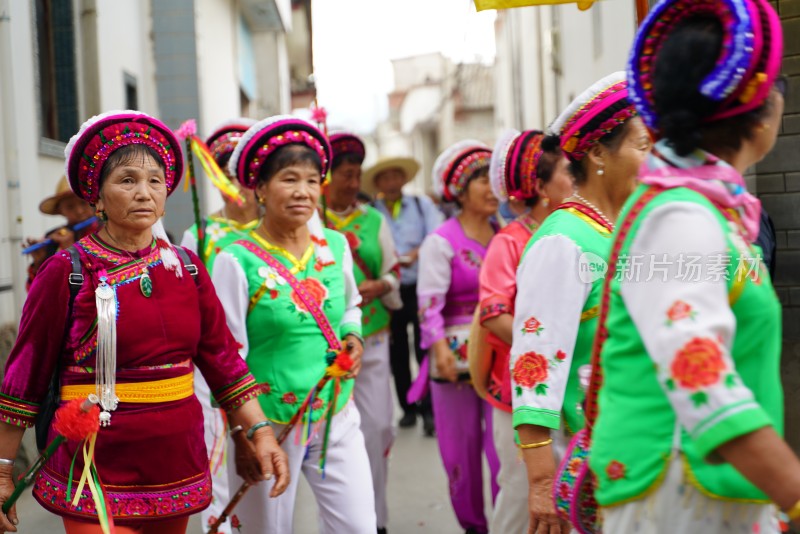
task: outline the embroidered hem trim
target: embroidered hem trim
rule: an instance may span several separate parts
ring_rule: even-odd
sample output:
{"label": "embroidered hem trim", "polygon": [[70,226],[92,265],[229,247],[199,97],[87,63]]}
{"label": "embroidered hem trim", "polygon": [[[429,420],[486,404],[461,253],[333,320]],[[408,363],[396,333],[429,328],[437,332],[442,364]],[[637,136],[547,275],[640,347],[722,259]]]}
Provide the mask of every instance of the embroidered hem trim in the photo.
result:
{"label": "embroidered hem trim", "polygon": [[[173,486],[167,490],[162,486],[137,486],[135,491],[131,491],[130,487],[125,487],[126,491],[119,487],[105,485],[104,488],[110,514],[120,523],[128,521],[156,520],[194,514],[206,508],[211,502],[211,482],[209,474],[205,472],[168,486]],[[81,493],[77,506],[73,507],[66,499],[67,482],[59,476],[44,468],[37,477],[33,489],[33,495],[42,506],[57,515],[81,518],[96,518],[97,514],[92,497],[88,489]]]}

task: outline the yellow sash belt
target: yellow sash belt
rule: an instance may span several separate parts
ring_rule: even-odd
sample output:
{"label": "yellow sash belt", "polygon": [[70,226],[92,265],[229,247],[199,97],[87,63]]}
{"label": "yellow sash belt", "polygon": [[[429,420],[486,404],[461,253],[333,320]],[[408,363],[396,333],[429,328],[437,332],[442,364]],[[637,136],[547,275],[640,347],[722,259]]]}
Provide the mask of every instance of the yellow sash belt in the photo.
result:
{"label": "yellow sash belt", "polygon": [[[176,377],[162,380],[133,383],[117,383],[115,389],[120,402],[129,403],[156,403],[180,400],[190,396],[194,393],[193,382],[193,372]],[[84,398],[96,393],[96,387],[93,383],[84,385],[64,385],[61,389],[61,398],[65,401]]]}

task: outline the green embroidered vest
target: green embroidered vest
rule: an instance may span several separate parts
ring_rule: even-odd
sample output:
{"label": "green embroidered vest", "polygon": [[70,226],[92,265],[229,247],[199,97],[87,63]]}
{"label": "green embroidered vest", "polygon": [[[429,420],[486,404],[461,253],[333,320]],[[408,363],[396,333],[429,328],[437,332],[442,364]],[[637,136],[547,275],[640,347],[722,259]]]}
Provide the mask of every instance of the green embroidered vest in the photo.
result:
{"label": "green embroidered vest", "polygon": [[198,254],[204,261],[206,267],[210,275],[212,273],[214,261],[219,252],[230,244],[241,238],[257,227],[258,219],[245,224],[240,224],[218,216],[213,215],[206,218],[204,249],[203,254],[200,254],[199,247],[199,243],[196,223],[189,228],[189,232],[193,235],[197,243],[198,249]]}
{"label": "green embroidered vest", "polygon": [[[328,210],[327,214],[328,226],[344,234],[350,245],[354,258],[354,272],[356,283],[360,284],[367,279],[375,280],[380,278],[383,267],[383,253],[379,239],[380,228],[383,221],[383,215],[377,210],[370,206],[359,206],[349,215],[343,218],[339,218]],[[390,323],[390,314],[379,298],[366,305],[362,305],[362,329],[364,337],[375,334],[387,328]],[[368,277],[365,269],[370,273]]]}
{"label": "green embroidered vest", "polygon": [[[258,382],[264,385],[265,393],[259,397],[261,407],[270,420],[286,424],[296,412],[310,391],[324,375],[327,365],[325,359],[328,345],[316,321],[285,280],[253,253],[234,243],[225,250],[236,258],[247,276],[250,307],[246,322],[249,348],[246,362]],[[359,333],[361,325],[341,324],[346,308],[345,279],[341,268],[345,244],[344,238],[336,232],[324,230],[336,263],[325,267],[318,265],[313,256],[295,277],[307,288],[317,301],[340,338],[352,332]],[[333,380],[325,386],[312,406],[312,420],[317,421],[326,409],[333,396]],[[354,380],[343,380],[335,409],[337,413],[350,399]],[[274,253],[274,257],[290,270],[294,264],[282,254]],[[259,244],[254,238],[248,236],[247,240]]]}
{"label": "green embroidered vest", "polygon": [[[578,266],[570,266],[569,269],[583,269],[582,277],[586,276],[592,280],[592,286],[586,302],[583,308],[562,408],[562,415],[568,432],[574,433],[583,428],[584,424],[583,402],[585,393],[580,385],[578,370],[583,366],[589,365],[594,337],[598,324],[599,306],[602,289],[604,266],[610,252],[611,241],[611,232],[597,220],[574,207],[557,210],[547,217],[540,227],[533,235],[522,255],[521,261],[536,242],[548,236],[562,235],[574,242],[584,255],[585,262]],[[553,421],[553,416],[543,413],[531,420],[531,414],[527,414],[524,418],[518,415],[523,411],[519,408],[514,411],[514,426],[524,423],[537,424],[551,428],[559,428],[559,420]]]}
{"label": "green embroidered vest", "polygon": [[[765,268],[759,265],[758,276],[748,277],[737,271],[738,259],[744,246],[750,256],[760,252],[760,248],[748,246],[736,233],[735,228],[716,207],[700,194],[685,188],[675,188],[661,193],[648,203],[633,223],[622,247],[620,257],[626,256],[642,222],[651,210],[670,202],[689,202],[699,204],[713,213],[726,237],[730,261],[726,267],[731,309],[736,319],[736,328],[731,354],[738,375],[721,373],[718,381],[728,388],[741,387],[742,383],[752,391],[756,401],[739,401],[720,407],[702,418],[691,434],[682,427],[680,431],[680,445],[689,481],[705,495],[718,499],[751,502],[767,502],[766,496],[728,464],[719,463],[721,458],[706,458],[713,450],[713,444],[724,442],[723,436],[740,434],[771,424],[781,434],[783,426],[783,396],[780,381],[781,308]],[[599,415],[593,431],[590,465],[598,480],[597,501],[605,507],[638,499],[659,487],[671,457],[677,422],[675,413],[666,393],[687,385],[674,378],[663,379],[664,375],[675,374],[675,363],[662,376],[650,357],[620,294],[620,281],[616,279],[611,283],[610,309],[607,321],[609,336],[603,347],[601,359],[604,381],[598,397]],[[711,411],[701,386],[690,398],[694,409]],[[648,186],[643,185],[628,199],[619,220],[623,221],[631,207]],[[673,306],[664,321],[667,326],[671,325]],[[686,305],[679,316],[685,318],[690,309]]]}

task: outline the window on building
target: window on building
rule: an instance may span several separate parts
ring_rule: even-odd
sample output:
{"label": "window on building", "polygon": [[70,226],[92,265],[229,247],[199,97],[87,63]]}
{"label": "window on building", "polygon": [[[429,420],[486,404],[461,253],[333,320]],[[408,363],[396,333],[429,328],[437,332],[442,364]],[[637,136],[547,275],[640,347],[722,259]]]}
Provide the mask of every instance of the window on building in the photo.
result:
{"label": "window on building", "polygon": [[126,109],[133,110],[139,110],[137,81],[135,77],[127,73],[123,73],[124,81],[125,95]]}
{"label": "window on building", "polygon": [[67,142],[78,129],[78,115],[77,66],[75,44],[75,32],[72,0],[36,0],[36,28],[38,48],[39,86],[39,94],[42,137],[59,141]]}

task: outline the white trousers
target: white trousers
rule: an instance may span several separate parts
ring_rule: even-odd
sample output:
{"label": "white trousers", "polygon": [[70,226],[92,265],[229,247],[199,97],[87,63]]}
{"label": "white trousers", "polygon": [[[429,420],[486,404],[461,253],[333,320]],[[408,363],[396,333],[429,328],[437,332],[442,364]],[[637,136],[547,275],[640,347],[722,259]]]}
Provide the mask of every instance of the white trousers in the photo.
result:
{"label": "white trousers", "polygon": [[371,469],[377,520],[377,527],[386,527],[388,522],[388,514],[387,491],[389,454],[395,438],[395,429],[393,423],[393,411],[394,407],[391,386],[391,374],[389,356],[389,334],[385,331],[366,337],[361,369],[356,380],[354,396],[361,418],[361,430],[364,438]]}
{"label": "white trousers", "polygon": [[622,533],[641,534],[776,534],[780,532],[775,507],[770,505],[749,504],[717,500],[705,496],[686,480],[681,457],[673,457],[664,481],[654,493],[635,501],[602,509],[603,532],[610,534]]}
{"label": "white trousers", "polygon": [[[228,469],[226,456],[230,447],[228,440],[226,423],[220,408],[212,408],[211,403],[210,387],[197,369],[194,373],[194,382],[195,394],[202,406],[204,421],[204,440],[209,456],[210,467],[212,478],[212,501],[210,506],[201,513],[201,520],[205,533],[211,517],[218,518],[230,500]],[[231,534],[230,521],[221,525],[218,532],[222,534]]]}
{"label": "white trousers", "polygon": [[[312,438],[307,447],[296,444],[294,431],[281,446],[288,456],[291,482],[284,494],[277,498],[268,498],[273,482],[263,482],[250,489],[234,511],[241,525],[240,534],[293,534],[293,519],[300,472],[305,476],[317,501],[319,512],[320,534],[374,534],[376,529],[373,492],[370,470],[360,426],[360,415],[352,400],[337,414],[333,417],[324,479],[318,468],[324,434],[324,427]],[[230,486],[238,489],[243,480],[236,475],[234,457],[232,453],[229,457]],[[274,429],[277,437],[284,425],[276,425]]]}
{"label": "white trousers", "polygon": [[520,455],[520,451],[515,442],[515,433],[512,424],[512,414],[496,408],[492,408],[493,424],[493,436],[495,448],[500,462],[500,468],[497,478],[499,488],[489,529],[490,533],[519,534],[527,534],[529,521],[529,512],[528,499],[529,487],[526,466]]}

